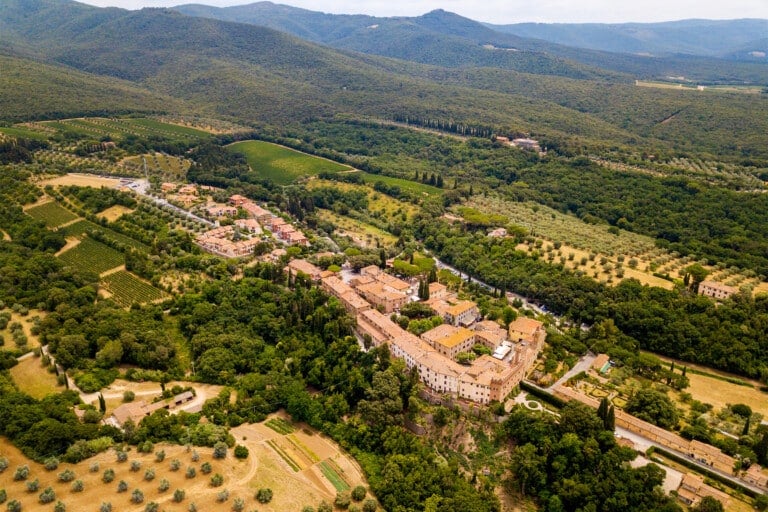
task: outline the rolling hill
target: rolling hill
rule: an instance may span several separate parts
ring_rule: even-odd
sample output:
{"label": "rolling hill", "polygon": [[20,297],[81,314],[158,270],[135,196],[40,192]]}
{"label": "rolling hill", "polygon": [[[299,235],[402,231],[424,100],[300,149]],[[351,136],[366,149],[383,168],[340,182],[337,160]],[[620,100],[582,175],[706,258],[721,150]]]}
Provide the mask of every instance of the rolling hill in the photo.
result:
{"label": "rolling hill", "polygon": [[[693,80],[707,82],[768,83],[768,67],[752,62],[736,62],[710,54],[681,55],[682,51],[666,51],[658,55],[639,55],[629,43],[618,38],[615,46],[610,44],[612,32],[598,38],[603,44],[585,45],[575,37],[564,44],[535,35],[511,33],[510,28],[489,26],[443,10],[436,10],[420,16],[384,18],[365,16],[325,14],[267,2],[223,8],[194,5],[182,5],[173,8],[190,15],[266,26],[333,47],[441,66],[460,67],[479,66],[577,78],[603,78],[613,80],[628,80],[684,76]],[[757,22],[743,39],[731,38],[734,43],[750,41],[759,28]],[[696,27],[691,27],[689,39],[695,40]],[[708,40],[714,45],[716,38],[701,35]],[[737,32],[739,28],[732,28],[729,33]]]}
{"label": "rolling hill", "polygon": [[[528,132],[551,145],[568,146],[579,151],[616,146],[631,151],[675,151],[698,147],[712,153],[734,157],[766,153],[758,135],[768,130],[768,104],[760,95],[694,94],[637,88],[623,76],[608,72],[595,79],[558,77],[547,73],[523,73],[490,65],[433,66],[318,45],[266,27],[189,16],[167,9],[120,10],[91,7],[64,0],[7,0],[14,9],[0,11],[0,26],[13,26],[13,31],[0,31],[0,49],[25,55],[30,69],[19,75],[14,90],[38,87],[42,98],[62,67],[78,78],[110,77],[103,83],[126,88],[131,94],[97,85],[59,90],[48,105],[25,101],[27,112],[3,111],[5,118],[34,117],[56,112],[55,105],[93,105],[99,111],[111,94],[121,99],[110,104],[122,110],[190,109],[211,116],[231,118],[245,124],[284,126],[315,118],[390,119],[401,117],[450,120],[491,127],[498,132]],[[479,25],[440,11],[419,21],[435,30],[449,31],[445,26],[457,26],[454,38],[464,38]],[[564,75],[577,68],[588,75],[585,67],[574,68],[564,60]],[[77,98],[81,89],[95,95],[92,99]],[[10,90],[4,94],[9,105],[15,98]],[[554,61],[549,58],[541,65],[551,67]]]}
{"label": "rolling hill", "polygon": [[507,25],[486,25],[495,30],[523,37],[534,38],[568,46],[613,52],[660,55],[686,54],[707,57],[716,57],[767,62],[764,57],[760,58],[750,54],[756,51],[766,52],[767,47],[768,19],[705,20],[691,19],[664,23],[588,24],[550,24],[526,23]]}

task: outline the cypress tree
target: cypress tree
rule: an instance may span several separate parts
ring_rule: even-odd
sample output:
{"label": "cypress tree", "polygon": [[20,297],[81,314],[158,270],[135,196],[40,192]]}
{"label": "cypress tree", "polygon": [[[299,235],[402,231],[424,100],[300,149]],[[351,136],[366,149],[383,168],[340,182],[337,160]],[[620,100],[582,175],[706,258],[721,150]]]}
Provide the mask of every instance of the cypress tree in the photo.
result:
{"label": "cypress tree", "polygon": [[106,405],[105,400],[103,396],[104,395],[100,393],[98,397],[99,402],[100,410],[102,413],[102,414],[106,412]]}
{"label": "cypress tree", "polygon": [[614,406],[611,405],[608,409],[606,419],[604,423],[605,430],[615,431],[615,413]]}
{"label": "cypress tree", "polygon": [[608,406],[608,401],[605,397],[601,399],[599,406],[597,410],[597,414],[598,416],[603,422],[605,424],[607,416]]}
{"label": "cypress tree", "polygon": [[745,436],[749,434],[750,424],[750,419],[752,419],[748,417],[745,422],[745,424],[742,432],[742,436]]}

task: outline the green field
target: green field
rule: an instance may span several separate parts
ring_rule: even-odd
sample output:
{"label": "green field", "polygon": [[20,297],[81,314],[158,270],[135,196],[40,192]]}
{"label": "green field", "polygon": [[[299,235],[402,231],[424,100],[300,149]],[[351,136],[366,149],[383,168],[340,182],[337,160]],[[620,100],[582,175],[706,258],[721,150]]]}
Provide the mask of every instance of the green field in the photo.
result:
{"label": "green field", "polygon": [[145,303],[157,300],[163,297],[162,291],[142,281],[131,273],[123,270],[110,274],[102,279],[102,286],[112,294],[112,299],[119,304],[125,306],[129,306],[135,303]]}
{"label": "green field", "polygon": [[334,467],[330,461],[324,461],[319,464],[319,467],[322,473],[333,485],[337,490],[337,491],[342,492],[347,490],[351,487],[347,483]]}
{"label": "green field", "polygon": [[26,213],[32,217],[45,223],[48,228],[53,228],[74,220],[78,218],[76,215],[55,202],[49,202],[27,209]]}
{"label": "green field", "polygon": [[420,195],[427,195],[429,196],[442,194],[442,189],[429,185],[413,181],[388,176],[365,173],[363,171],[362,175],[365,182],[372,185],[379,181],[389,186],[396,186],[403,190]]}
{"label": "green field", "polygon": [[62,262],[68,265],[99,274],[122,265],[125,263],[123,254],[102,243],[93,240],[89,238],[86,238],[76,246],[58,256]]}
{"label": "green field", "polygon": [[260,141],[243,141],[227,146],[230,151],[243,154],[246,158],[251,168],[260,175],[278,184],[290,184],[303,177],[316,175],[322,172],[337,172],[351,169],[348,166],[306,154],[271,143]]}
{"label": "green field", "polygon": [[29,128],[21,126],[14,126],[12,127],[0,127],[0,133],[13,137],[29,139],[44,140],[48,140],[49,135],[29,129]]}
{"label": "green field", "polygon": [[281,434],[289,434],[295,431],[294,427],[288,422],[281,418],[275,418],[268,419],[264,425]]}

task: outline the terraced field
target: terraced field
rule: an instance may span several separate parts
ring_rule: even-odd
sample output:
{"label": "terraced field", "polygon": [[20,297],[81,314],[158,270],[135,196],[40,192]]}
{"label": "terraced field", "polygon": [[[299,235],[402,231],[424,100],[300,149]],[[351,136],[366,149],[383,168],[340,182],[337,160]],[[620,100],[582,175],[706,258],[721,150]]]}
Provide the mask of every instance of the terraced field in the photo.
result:
{"label": "terraced field", "polygon": [[229,150],[233,152],[243,154],[246,158],[251,168],[260,175],[278,184],[289,184],[308,176],[313,176],[325,172],[338,172],[351,169],[350,167],[342,164],[314,156],[271,143],[260,141],[244,141],[228,145]]}

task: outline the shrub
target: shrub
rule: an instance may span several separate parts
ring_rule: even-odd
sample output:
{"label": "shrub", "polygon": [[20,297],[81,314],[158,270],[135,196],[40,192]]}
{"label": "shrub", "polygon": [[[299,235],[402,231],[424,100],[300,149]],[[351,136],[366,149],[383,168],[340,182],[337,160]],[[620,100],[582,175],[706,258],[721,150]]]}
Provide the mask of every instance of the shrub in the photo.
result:
{"label": "shrub", "polygon": [[743,404],[735,404],[730,407],[732,412],[737,415],[743,418],[748,418],[752,416],[752,410],[750,406]]}
{"label": "shrub", "polygon": [[59,464],[59,462],[58,458],[54,457],[50,457],[45,460],[44,465],[45,469],[49,471],[52,471],[58,468]]}
{"label": "shrub", "polygon": [[138,472],[141,468],[142,464],[141,461],[137,461],[135,460],[131,462],[130,467],[130,471],[134,472]]}
{"label": "shrub", "polygon": [[343,509],[348,509],[351,502],[351,498],[349,493],[343,492],[345,493],[337,493],[334,503],[335,507]]}
{"label": "shrub", "polygon": [[182,489],[178,489],[174,491],[173,497],[173,501],[177,503],[179,503],[185,499],[185,491]]}
{"label": "shrub", "polygon": [[156,462],[162,462],[165,458],[165,454],[164,450],[161,450],[155,453],[155,458]]}
{"label": "shrub", "polygon": [[224,480],[223,476],[218,473],[211,477],[210,481],[210,485],[213,487],[217,487],[222,485]]}
{"label": "shrub", "polygon": [[7,511],[10,512],[19,512],[23,509],[20,502],[16,500],[13,500],[7,503]]}
{"label": "shrub", "polygon": [[138,504],[143,502],[144,500],[144,496],[143,492],[139,489],[136,489],[132,492],[131,497],[131,502]]}
{"label": "shrub", "polygon": [[119,450],[116,454],[118,463],[119,462],[126,462],[128,457],[126,452],[124,451]]}
{"label": "shrub", "polygon": [[141,443],[137,446],[137,450],[141,453],[150,453],[154,450],[154,446],[152,442],[150,441],[146,441],[142,443]]}
{"label": "shrub", "polygon": [[368,498],[364,501],[362,510],[364,511],[362,512],[376,512],[377,508],[377,502],[373,499]]}
{"label": "shrub", "polygon": [[195,450],[193,450],[191,455],[191,459],[194,463],[195,462],[199,461],[199,455],[197,451]]}
{"label": "shrub", "polygon": [[302,508],[302,512],[315,512],[315,511],[314,507],[310,506],[306,506]]}
{"label": "shrub", "polygon": [[8,467],[9,463],[8,459],[5,457],[0,457],[0,473],[4,472]]}
{"label": "shrub", "polygon": [[229,491],[225,489],[217,493],[217,502],[222,503],[226,501],[229,497]]}
{"label": "shrub", "polygon": [[39,499],[40,503],[45,504],[53,502],[56,498],[56,495],[51,486],[45,488],[43,492],[39,495]]}
{"label": "shrub", "polygon": [[13,479],[15,481],[22,481],[27,479],[29,475],[29,468],[27,465],[23,465],[16,468]]}
{"label": "shrub", "polygon": [[331,505],[324,501],[322,501],[319,505],[317,509],[317,512],[333,512],[333,508]]}
{"label": "shrub", "polygon": [[367,493],[365,487],[360,485],[358,485],[352,490],[351,495],[352,499],[355,501],[362,501],[365,497]]}
{"label": "shrub", "polygon": [[128,402],[132,402],[135,398],[135,393],[132,391],[128,390],[123,393],[123,402],[128,403]]}
{"label": "shrub", "polygon": [[5,503],[5,502],[7,499],[7,493],[5,489],[0,489],[0,504]]}
{"label": "shrub", "polygon": [[361,509],[359,505],[355,504],[351,504],[349,508],[348,509],[349,512],[361,512]]}
{"label": "shrub", "polygon": [[89,472],[94,473],[98,472],[100,468],[100,466],[98,462],[93,462],[95,463],[91,463],[89,467]]}
{"label": "shrub", "polygon": [[236,445],[234,451],[234,456],[239,459],[245,459],[248,457],[249,453],[247,447],[240,445]]}
{"label": "shrub", "polygon": [[102,481],[105,483],[110,483],[114,480],[115,476],[115,474],[114,470],[110,468],[110,469],[105,470],[102,477]]}
{"label": "shrub", "polygon": [[170,486],[170,482],[166,479],[161,479],[158,489],[160,492],[164,492],[168,490]]}
{"label": "shrub", "polygon": [[186,478],[190,479],[195,477],[196,475],[196,470],[194,467],[190,466],[189,466],[186,471]]}
{"label": "shrub", "polygon": [[128,489],[128,483],[123,480],[121,480],[118,484],[117,488],[117,492],[119,493],[126,492]]}
{"label": "shrub", "polygon": [[202,464],[200,469],[202,474],[210,474],[212,471],[212,467],[210,463],[206,462]]}
{"label": "shrub", "polygon": [[155,473],[154,469],[150,469],[152,468],[146,470],[144,476],[144,480],[148,481],[152,481],[155,477]]}
{"label": "shrub", "polygon": [[39,489],[39,481],[40,480],[36,479],[35,480],[28,482],[26,482],[27,491],[30,492],[37,492]]}
{"label": "shrub", "polygon": [[227,453],[227,447],[226,443],[222,442],[218,442],[214,445],[213,454],[214,459],[222,459],[226,457]]}
{"label": "shrub", "polygon": [[260,488],[257,492],[255,498],[260,503],[264,504],[268,503],[272,500],[273,496],[273,491],[269,488]]}
{"label": "shrub", "polygon": [[59,481],[64,482],[70,482],[74,480],[76,476],[74,472],[72,470],[68,469],[58,474],[58,477]]}
{"label": "shrub", "polygon": [[112,512],[112,507],[111,503],[107,502],[102,502],[102,503],[99,510],[101,512]]}
{"label": "shrub", "polygon": [[241,512],[243,511],[245,507],[245,503],[243,499],[241,498],[236,498],[233,502],[232,509],[233,512]]}
{"label": "shrub", "polygon": [[179,470],[181,465],[181,463],[179,459],[173,459],[170,463],[170,471],[174,472]]}
{"label": "shrub", "polygon": [[147,504],[145,508],[145,512],[156,512],[160,509],[159,508],[158,504],[154,502],[151,502]]}
{"label": "shrub", "polygon": [[66,510],[66,506],[63,502],[59,501],[55,504],[54,508],[54,512],[65,512]]}
{"label": "shrub", "polygon": [[78,479],[78,480],[74,481],[72,484],[71,488],[72,492],[82,492],[84,488],[84,484],[83,481]]}
{"label": "shrub", "polygon": [[197,512],[197,508],[194,502],[192,504],[191,502],[188,508],[188,512]]}

